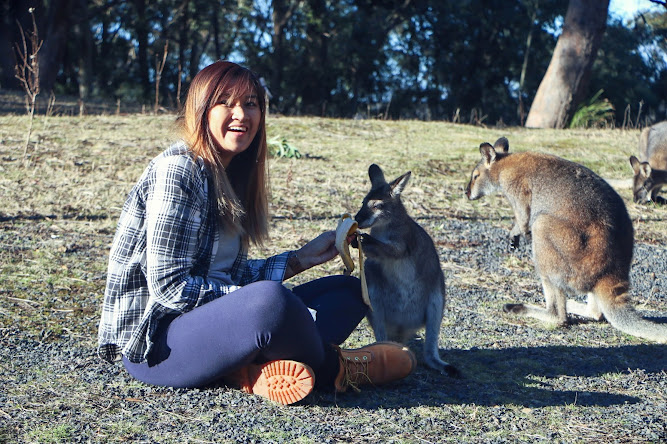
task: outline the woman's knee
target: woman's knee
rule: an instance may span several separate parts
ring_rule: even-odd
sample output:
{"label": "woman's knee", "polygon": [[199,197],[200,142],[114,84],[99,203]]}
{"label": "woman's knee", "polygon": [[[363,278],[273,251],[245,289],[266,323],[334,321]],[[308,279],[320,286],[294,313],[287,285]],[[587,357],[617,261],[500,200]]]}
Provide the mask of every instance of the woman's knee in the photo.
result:
{"label": "woman's knee", "polygon": [[346,293],[352,296],[356,296],[361,294],[361,283],[360,279],[354,276],[342,275],[337,275],[331,276],[328,279],[327,285],[337,289],[338,291]]}
{"label": "woman's knee", "polygon": [[353,276],[347,276],[342,275],[332,277],[336,279],[337,287],[339,290],[339,294],[337,297],[341,304],[347,306],[351,313],[359,313],[362,317],[367,312],[368,307],[364,302],[362,298],[361,280]]}
{"label": "woman's knee", "polygon": [[256,314],[258,318],[266,321],[268,325],[274,326],[283,322],[290,322],[296,320],[300,316],[308,314],[308,311],[304,304],[288,289],[278,282],[270,281],[261,281],[250,285],[245,288],[252,291],[252,295],[248,297],[248,312]]}

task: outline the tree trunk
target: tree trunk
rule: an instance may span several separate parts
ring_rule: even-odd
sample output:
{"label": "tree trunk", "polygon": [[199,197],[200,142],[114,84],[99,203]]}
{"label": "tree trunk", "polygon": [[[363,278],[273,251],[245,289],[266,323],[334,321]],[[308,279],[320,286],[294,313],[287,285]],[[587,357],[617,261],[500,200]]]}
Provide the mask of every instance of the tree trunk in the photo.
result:
{"label": "tree trunk", "polygon": [[[331,33],[324,20],[313,20],[306,25],[306,38],[307,44],[305,53],[309,67],[309,71],[301,86],[302,105],[305,113],[315,115],[326,116],[326,105],[330,98],[329,92],[332,85],[328,83],[326,67],[328,63],[329,37]],[[309,3],[314,17],[326,17],[328,10],[326,0],[310,0]]]}
{"label": "tree trunk", "polygon": [[273,25],[272,44],[273,49],[271,66],[272,68],[272,74],[268,88],[278,96],[281,90],[281,86],[283,79],[283,75],[284,33],[287,23],[297,9],[301,6],[302,0],[272,0],[273,11],[272,16]]}
{"label": "tree trunk", "polygon": [[87,102],[91,93],[93,78],[92,80],[93,70],[93,36],[90,27],[88,5],[87,0],[78,0],[78,10],[79,22],[75,28],[78,28],[77,37],[80,43],[78,57],[78,64],[79,68],[78,73],[79,98],[83,105]]}
{"label": "tree trunk", "polygon": [[52,90],[58,73],[62,66],[64,58],[67,42],[72,24],[72,12],[74,4],[73,0],[54,0],[51,4],[46,20],[46,31],[43,35],[40,30],[40,40],[43,39],[43,45],[38,54],[40,73],[40,90],[48,95]]}
{"label": "tree trunk", "polygon": [[593,64],[605,30],[609,4],[609,0],[570,0],[563,27],[547,71],[539,87],[530,109],[525,126],[537,128],[564,128],[570,120],[574,111],[586,93]]}
{"label": "tree trunk", "polygon": [[149,48],[149,21],[147,15],[147,8],[145,0],[134,0],[134,5],[137,16],[135,22],[135,30],[137,41],[137,59],[139,71],[139,76],[141,85],[143,102],[148,104],[151,94],[151,84],[149,76],[148,50]]}
{"label": "tree trunk", "polygon": [[191,70],[189,69],[186,57],[186,51],[190,44],[189,41],[189,30],[187,8],[188,0],[185,0],[180,7],[178,19],[178,61],[181,71],[186,73],[185,83],[189,84],[192,79],[191,74]]}

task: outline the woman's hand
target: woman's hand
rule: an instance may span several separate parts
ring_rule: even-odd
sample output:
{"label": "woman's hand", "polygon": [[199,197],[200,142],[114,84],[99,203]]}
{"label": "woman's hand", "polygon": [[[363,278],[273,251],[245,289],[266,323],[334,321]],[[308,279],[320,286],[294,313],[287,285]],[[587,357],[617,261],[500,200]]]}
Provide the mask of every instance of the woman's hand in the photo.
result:
{"label": "woman's hand", "polygon": [[337,256],[338,254],[335,244],[335,231],[326,231],[306,244],[296,252],[302,265],[305,269],[327,262]]}
{"label": "woman's hand", "polygon": [[300,249],[295,251],[296,255],[296,260],[292,256],[288,262],[288,267],[285,274],[286,279],[314,266],[327,262],[337,256],[338,252],[335,246],[335,231],[326,231],[306,244]]}

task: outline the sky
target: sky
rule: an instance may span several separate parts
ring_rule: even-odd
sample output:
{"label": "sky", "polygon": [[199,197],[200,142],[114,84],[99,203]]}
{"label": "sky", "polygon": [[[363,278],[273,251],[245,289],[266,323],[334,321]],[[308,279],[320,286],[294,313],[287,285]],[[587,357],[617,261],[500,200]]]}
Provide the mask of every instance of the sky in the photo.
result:
{"label": "sky", "polygon": [[631,19],[640,11],[665,9],[663,6],[653,3],[649,0],[610,0],[609,12],[610,14],[619,15],[624,19]]}

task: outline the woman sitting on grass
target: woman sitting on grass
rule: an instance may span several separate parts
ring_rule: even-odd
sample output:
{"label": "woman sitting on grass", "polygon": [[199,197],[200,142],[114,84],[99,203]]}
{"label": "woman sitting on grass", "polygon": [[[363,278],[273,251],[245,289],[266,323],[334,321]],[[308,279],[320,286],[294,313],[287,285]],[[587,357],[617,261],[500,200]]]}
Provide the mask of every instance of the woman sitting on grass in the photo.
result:
{"label": "woman sitting on grass", "polygon": [[264,91],[254,73],[231,62],[218,61],[201,70],[192,81],[181,119],[183,139],[152,160],[125,201],[111,250],[106,288],[98,339],[100,356],[111,362],[122,359],[126,370],[135,378],[149,384],[176,387],[200,387],[222,382],[287,405],[300,400],[316,388],[342,392],[366,383],[382,384],[408,376],[415,367],[414,354],[397,343],[378,343],[352,351],[339,348],[363,318],[367,309],[362,300],[359,280],[349,276],[330,276],[288,289],[281,282],[307,269],[333,259],[337,254],[334,231],[326,231],[299,249],[261,260],[247,259],[248,243],[262,244],[268,237],[268,189]]}

